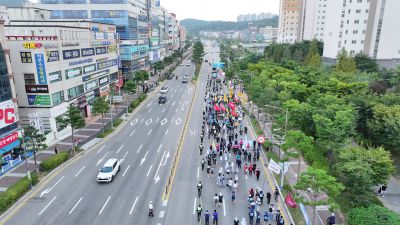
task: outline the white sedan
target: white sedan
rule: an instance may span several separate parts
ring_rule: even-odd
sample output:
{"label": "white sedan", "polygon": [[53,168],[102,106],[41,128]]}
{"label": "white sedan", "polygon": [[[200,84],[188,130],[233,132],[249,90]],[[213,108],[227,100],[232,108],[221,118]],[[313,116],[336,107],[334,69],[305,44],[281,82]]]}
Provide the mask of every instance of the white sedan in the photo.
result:
{"label": "white sedan", "polygon": [[160,94],[166,94],[168,92],[169,88],[167,87],[162,87],[160,91]]}

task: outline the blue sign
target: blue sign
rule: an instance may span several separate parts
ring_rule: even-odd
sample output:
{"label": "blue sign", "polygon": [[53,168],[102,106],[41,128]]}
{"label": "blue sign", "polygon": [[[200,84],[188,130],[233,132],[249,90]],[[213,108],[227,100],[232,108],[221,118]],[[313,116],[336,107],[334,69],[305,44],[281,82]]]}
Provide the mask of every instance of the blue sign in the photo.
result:
{"label": "blue sign", "polygon": [[47,84],[46,72],[44,59],[44,55],[42,54],[35,54],[35,58],[36,68],[38,79],[38,84]]}
{"label": "blue sign", "polygon": [[80,61],[69,62],[69,66],[72,66],[85,63],[90,63],[94,60],[91,58],[87,58],[89,59],[78,60]]}
{"label": "blue sign", "polygon": [[217,63],[213,63],[212,67],[219,68],[224,68],[224,63],[223,62],[219,62]]}

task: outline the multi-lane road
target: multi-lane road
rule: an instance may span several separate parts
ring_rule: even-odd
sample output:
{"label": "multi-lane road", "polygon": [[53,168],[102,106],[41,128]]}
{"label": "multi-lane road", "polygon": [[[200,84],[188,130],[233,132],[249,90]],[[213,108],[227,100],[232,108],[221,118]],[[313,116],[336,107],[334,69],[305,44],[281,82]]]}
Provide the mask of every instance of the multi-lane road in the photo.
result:
{"label": "multi-lane road", "polygon": [[[117,132],[87,151],[81,156],[73,160],[61,169],[52,174],[49,178],[31,193],[26,200],[21,202],[0,221],[7,225],[26,224],[42,225],[101,224],[114,225],[134,224],[143,225],[152,224],[157,225],[198,224],[194,211],[197,204],[201,203],[204,210],[214,211],[212,196],[216,193],[222,192],[227,200],[217,210],[220,216],[219,224],[231,224],[234,217],[247,217],[247,191],[250,187],[261,188],[266,191],[270,191],[272,187],[263,175],[259,181],[241,174],[236,205],[232,204],[226,187],[217,187],[215,177],[209,179],[200,168],[200,156],[198,150],[200,139],[202,112],[205,106],[204,99],[207,77],[212,69],[207,62],[203,64],[197,84],[181,83],[181,78],[186,73],[193,75],[195,66],[189,66],[185,63],[174,72],[179,76],[180,80],[167,80],[163,85],[169,87],[167,104],[158,104],[158,93],[153,93]],[[108,158],[119,158],[122,162],[120,171],[111,183],[99,184],[95,180],[100,168]],[[217,47],[207,47],[205,58],[212,62],[219,60]],[[198,200],[196,184],[200,179],[204,185],[202,197]],[[148,202],[153,201],[155,217],[148,217]],[[171,176],[172,162],[176,156],[178,160],[176,169]],[[169,192],[165,193],[166,185],[168,181],[172,177]],[[210,144],[206,137],[204,147]]]}

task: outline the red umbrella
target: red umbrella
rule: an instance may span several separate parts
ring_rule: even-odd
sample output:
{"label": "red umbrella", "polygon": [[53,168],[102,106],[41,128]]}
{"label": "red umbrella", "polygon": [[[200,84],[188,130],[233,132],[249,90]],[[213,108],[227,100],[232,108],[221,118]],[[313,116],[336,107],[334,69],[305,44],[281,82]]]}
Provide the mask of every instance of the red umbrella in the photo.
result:
{"label": "red umbrella", "polygon": [[215,104],[214,106],[214,110],[217,111],[219,111],[221,109],[218,107],[219,106]]}
{"label": "red umbrella", "polygon": [[298,207],[296,202],[295,201],[292,197],[290,193],[288,193],[285,199],[285,202],[288,206],[292,208],[296,208]]}
{"label": "red umbrella", "polygon": [[220,108],[223,112],[224,111],[226,110],[223,104],[221,102],[220,107]]}
{"label": "red umbrella", "polygon": [[232,109],[231,114],[234,118],[235,117],[237,116],[236,112],[233,110]]}
{"label": "red umbrella", "polygon": [[233,108],[234,109],[235,108],[235,104],[233,102],[229,102],[228,105],[228,107],[232,109]]}

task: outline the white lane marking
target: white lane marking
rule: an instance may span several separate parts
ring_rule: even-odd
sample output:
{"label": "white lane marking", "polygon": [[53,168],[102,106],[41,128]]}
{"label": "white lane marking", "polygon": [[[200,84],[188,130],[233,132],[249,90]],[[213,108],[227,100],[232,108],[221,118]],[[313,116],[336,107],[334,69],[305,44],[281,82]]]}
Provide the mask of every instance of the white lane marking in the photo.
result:
{"label": "white lane marking", "polygon": [[162,146],[162,144],[160,144],[159,149],[158,147],[157,154],[159,152]]}
{"label": "white lane marking", "polygon": [[167,202],[169,202],[167,200],[163,200],[162,206],[165,206],[163,207],[167,206]]}
{"label": "white lane marking", "polygon": [[174,121],[174,118],[172,116],[171,123]]}
{"label": "white lane marking", "polygon": [[104,145],[100,148],[100,150],[96,152],[99,153],[105,148],[105,145]]}
{"label": "white lane marking", "polygon": [[159,117],[157,117],[156,122],[157,124],[159,120]]}
{"label": "white lane marking", "polygon": [[134,129],[130,135],[131,137],[135,132],[135,131]]}
{"label": "white lane marking", "polygon": [[179,109],[178,107],[176,110],[176,113]]}
{"label": "white lane marking", "polygon": [[196,208],[196,204],[197,198],[194,198],[193,212],[193,216],[195,214]]}
{"label": "white lane marking", "polygon": [[167,123],[167,119],[165,118],[160,122],[162,126],[166,123]]}
{"label": "white lane marking", "polygon": [[199,169],[201,168],[197,167],[197,178],[199,178]]}
{"label": "white lane marking", "polygon": [[143,146],[143,144],[141,144],[137,151],[138,154]]}
{"label": "white lane marking", "polygon": [[136,118],[135,120],[131,121],[130,125],[131,123],[131,127],[132,126],[136,124],[137,122],[138,124],[138,119]]}
{"label": "white lane marking", "polygon": [[147,127],[149,125],[152,123],[152,119],[151,118],[147,120],[146,121],[145,123]]}
{"label": "white lane marking", "polygon": [[153,103],[151,102],[146,106],[148,107]]}
{"label": "white lane marking", "polygon": [[141,158],[140,167],[144,162],[145,160],[146,162],[146,158],[149,151],[147,151],[142,159]]}
{"label": "white lane marking", "polygon": [[109,153],[108,151],[102,158],[100,158],[96,164],[97,167],[104,159]]}
{"label": "white lane marking", "polygon": [[138,196],[137,196],[133,204],[129,213],[129,215],[131,215],[137,202],[138,198]]}
{"label": "white lane marking", "polygon": [[142,120],[140,122],[141,124],[144,120],[144,119],[143,117]]}
{"label": "white lane marking", "polygon": [[150,113],[152,110],[151,108],[148,112]]}
{"label": "white lane marking", "polygon": [[50,203],[51,205],[54,200],[55,202],[56,197],[56,195],[44,208],[40,211],[38,215],[40,216],[50,205]]}
{"label": "white lane marking", "polygon": [[224,198],[222,202],[223,204],[223,208],[224,216],[226,216],[225,202]]}
{"label": "white lane marking", "polygon": [[40,197],[41,197],[45,194],[49,193],[60,181],[61,183],[61,181],[64,177],[63,175],[51,188],[47,188],[47,189],[41,192]]}
{"label": "white lane marking", "polygon": [[165,211],[160,211],[159,218],[163,218],[165,214]]}
{"label": "white lane marking", "polygon": [[108,203],[111,197],[110,195],[107,200],[101,209],[99,213],[99,215],[102,214],[102,213],[104,209]]}
{"label": "white lane marking", "polygon": [[123,148],[124,144],[122,144],[119,149],[118,149],[116,153],[118,154],[122,148]]}
{"label": "white lane marking", "polygon": [[73,176],[76,177],[85,169],[85,166],[84,166]]}
{"label": "white lane marking", "polygon": [[81,197],[69,212],[69,214],[71,214],[81,201],[83,198],[84,197]]}
{"label": "white lane marking", "polygon": [[175,121],[176,125],[178,125],[182,122],[181,118],[179,118]]}
{"label": "white lane marking", "polygon": [[152,131],[152,129],[150,129],[150,132],[149,130],[148,134],[149,136]]}
{"label": "white lane marking", "polygon": [[165,108],[161,111],[164,112],[165,112],[166,108]]}
{"label": "white lane marking", "polygon": [[172,106],[174,106],[176,102],[175,100],[172,104]]}
{"label": "white lane marking", "polygon": [[168,128],[165,133],[165,137],[168,133]]}
{"label": "white lane marking", "polygon": [[125,161],[125,158],[128,153],[128,150],[124,155],[121,160],[121,163],[124,159]]}
{"label": "white lane marking", "polygon": [[149,176],[151,170],[153,165],[151,165],[147,173],[147,176]]}
{"label": "white lane marking", "polygon": [[130,165],[128,165],[122,176],[125,176],[126,173],[130,167]]}

